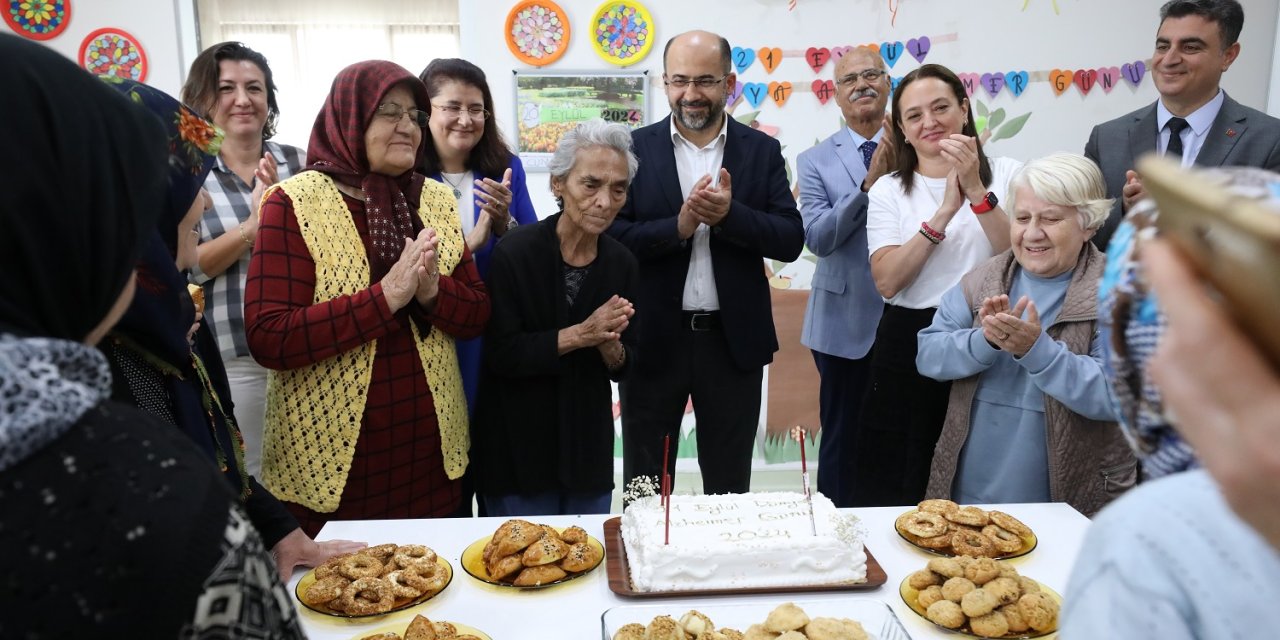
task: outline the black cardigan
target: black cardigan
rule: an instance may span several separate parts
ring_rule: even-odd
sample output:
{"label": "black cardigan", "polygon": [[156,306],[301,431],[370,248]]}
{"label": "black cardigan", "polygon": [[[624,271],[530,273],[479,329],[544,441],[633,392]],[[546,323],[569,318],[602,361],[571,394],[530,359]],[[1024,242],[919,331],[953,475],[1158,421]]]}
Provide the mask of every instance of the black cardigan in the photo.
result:
{"label": "black cardigan", "polygon": [[487,281],[493,310],[484,341],[484,359],[476,411],[472,426],[473,466],[479,492],[494,494],[529,494],[551,491],[607,491],[612,489],[614,428],[610,379],[619,380],[636,366],[639,308],[621,339],[627,356],[624,366],[611,376],[596,348],[583,348],[558,356],[558,331],[581,322],[614,294],[633,300],[638,281],[638,262],[626,247],[605,234],[598,238],[598,254],[571,308],[565,298],[562,260],[556,226],[560,213],[532,225],[519,227],[503,238],[494,251]]}

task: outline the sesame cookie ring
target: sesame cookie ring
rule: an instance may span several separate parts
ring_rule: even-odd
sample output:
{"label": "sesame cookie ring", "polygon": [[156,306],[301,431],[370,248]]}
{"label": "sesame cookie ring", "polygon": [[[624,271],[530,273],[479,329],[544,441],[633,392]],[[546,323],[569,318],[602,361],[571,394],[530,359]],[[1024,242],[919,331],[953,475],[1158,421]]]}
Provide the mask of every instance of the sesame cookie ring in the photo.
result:
{"label": "sesame cookie ring", "polygon": [[945,499],[928,499],[922,501],[917,505],[920,511],[935,513],[942,515],[959,510],[959,505],[953,501]]}
{"label": "sesame cookie ring", "polygon": [[951,544],[953,551],[958,554],[979,557],[991,557],[994,553],[994,548],[990,540],[980,532],[963,529],[957,531],[952,535]]}
{"label": "sesame cookie ring", "polygon": [[909,513],[899,518],[903,530],[919,538],[930,538],[940,536],[947,532],[949,526],[945,518],[939,514],[917,510]]}
{"label": "sesame cookie ring", "polygon": [[989,517],[985,511],[977,507],[970,506],[960,508],[953,512],[947,513],[943,515],[946,519],[958,524],[975,527],[983,527],[989,523]]}
{"label": "sesame cookie ring", "polygon": [[344,592],[343,596],[349,598],[351,603],[346,609],[347,613],[355,615],[368,615],[388,612],[394,606],[395,598],[390,585],[386,580],[375,578],[360,578],[351,583]]}
{"label": "sesame cookie ring", "polygon": [[995,510],[988,512],[991,522],[998,526],[1019,536],[1027,536],[1032,534],[1032,530],[1026,525],[1013,516],[1003,512]]}
{"label": "sesame cookie ring", "polygon": [[377,558],[363,554],[358,554],[342,559],[338,567],[340,575],[352,580],[358,580],[364,578],[375,578],[381,574],[384,565]]}
{"label": "sesame cookie ring", "polygon": [[1024,545],[1021,536],[992,523],[983,528],[982,533],[991,541],[994,548],[998,551],[1003,554],[1013,553],[1019,550]]}
{"label": "sesame cookie ring", "polygon": [[400,547],[395,551],[394,558],[395,563],[402,569],[407,569],[413,566],[419,566],[423,567],[436,565],[437,557],[433,550],[423,545],[405,545]]}
{"label": "sesame cookie ring", "polygon": [[416,598],[422,595],[422,591],[406,584],[401,581],[404,570],[396,570],[387,575],[385,579],[390,586],[394,596],[399,599],[411,599]]}

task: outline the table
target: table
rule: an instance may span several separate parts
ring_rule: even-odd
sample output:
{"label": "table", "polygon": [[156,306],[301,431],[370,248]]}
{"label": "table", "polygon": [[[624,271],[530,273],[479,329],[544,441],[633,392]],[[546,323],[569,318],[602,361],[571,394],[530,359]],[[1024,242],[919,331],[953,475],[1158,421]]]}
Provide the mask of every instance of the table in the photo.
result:
{"label": "table", "polygon": [[[601,637],[601,614],[611,607],[636,604],[671,604],[671,615],[678,616],[698,603],[744,602],[779,603],[791,600],[820,600],[856,597],[876,599],[889,604],[913,640],[959,638],[938,629],[915,614],[901,600],[897,588],[904,577],[923,567],[931,556],[906,543],[895,532],[893,521],[909,507],[845,509],[861,518],[868,532],[866,544],[888,575],[885,585],[869,591],[735,596],[652,598],[621,598],[609,590],[604,564],[585,577],[548,589],[523,591],[489,585],[469,577],[461,567],[460,555],[469,544],[492,533],[505,519],[491,518],[330,522],[320,533],[319,539],[352,539],[371,543],[426,544],[452,563],[455,573],[452,584],[435,598],[419,606],[377,618],[356,621],[313,613],[295,601],[305,631],[312,640],[351,640],[393,622],[402,622],[401,628],[419,612],[430,618],[461,622],[483,630],[495,640],[594,640]],[[1089,520],[1064,503],[989,506],[1015,515],[1035,531],[1040,543],[1031,554],[1004,562],[1063,594],[1072,565],[1079,552]],[[602,523],[615,515],[545,516],[527,518],[532,521],[563,527],[577,524],[598,540],[603,538]],[[297,571],[289,584],[291,593],[305,571]],[[769,608],[762,603],[762,621]]]}

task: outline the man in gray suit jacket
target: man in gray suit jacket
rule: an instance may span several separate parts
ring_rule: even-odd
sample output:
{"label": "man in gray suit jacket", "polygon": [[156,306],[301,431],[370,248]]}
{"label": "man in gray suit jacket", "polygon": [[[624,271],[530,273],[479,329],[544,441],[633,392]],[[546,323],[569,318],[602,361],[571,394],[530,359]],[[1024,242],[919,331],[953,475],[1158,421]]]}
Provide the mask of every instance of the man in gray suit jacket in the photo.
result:
{"label": "man in gray suit jacket", "polygon": [[868,200],[866,191],[893,166],[892,145],[887,139],[881,144],[886,103],[892,90],[880,56],[858,47],[835,62],[836,100],[848,125],[816,146],[800,154],[798,161],[800,204],[807,246],[819,257],[806,310],[801,342],[810,348],[821,377],[820,404],[822,439],[819,455],[818,490],[840,507],[852,506],[853,455],[862,400],[867,383],[871,348],[884,304],[870,273],[866,229]]}
{"label": "man in gray suit jacket", "polygon": [[1156,103],[1095,127],[1086,145],[1085,155],[1100,165],[1107,184],[1108,196],[1117,199],[1110,216],[1092,241],[1104,251],[1117,225],[1132,204],[1146,195],[1134,166],[1138,156],[1153,151],[1180,156],[1183,166],[1254,166],[1280,170],[1280,120],[1235,102],[1219,88],[1220,77],[1240,54],[1238,38],[1245,17],[1238,0],[1172,0],[1160,8],[1160,21],[1151,68],[1152,79],[1161,97]]}

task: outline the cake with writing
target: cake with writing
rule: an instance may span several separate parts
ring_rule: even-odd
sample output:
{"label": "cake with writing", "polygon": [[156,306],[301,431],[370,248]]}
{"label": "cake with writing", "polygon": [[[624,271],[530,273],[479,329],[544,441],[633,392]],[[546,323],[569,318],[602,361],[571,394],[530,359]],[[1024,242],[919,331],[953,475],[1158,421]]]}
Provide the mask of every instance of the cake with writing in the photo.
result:
{"label": "cake with writing", "polygon": [[669,543],[663,544],[666,525],[665,510],[658,496],[641,497],[626,508],[620,524],[633,588],[638,591],[666,591],[789,587],[864,582],[866,578],[866,557],[863,546],[864,531],[855,516],[839,513],[830,500],[819,494],[813,494],[811,520],[809,506],[802,493],[783,492],[713,495],[671,495]]}

